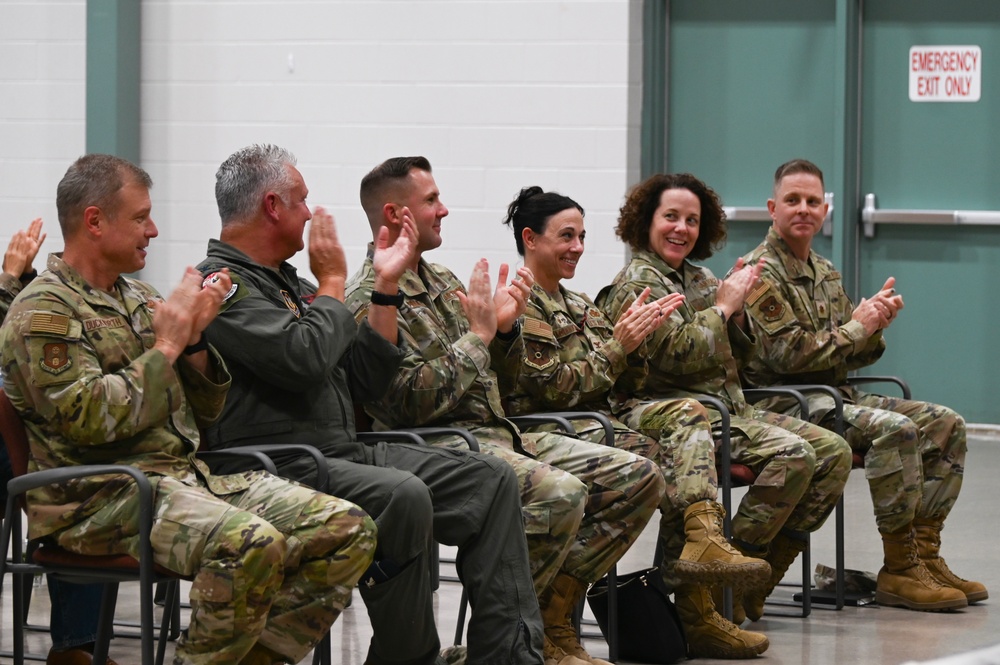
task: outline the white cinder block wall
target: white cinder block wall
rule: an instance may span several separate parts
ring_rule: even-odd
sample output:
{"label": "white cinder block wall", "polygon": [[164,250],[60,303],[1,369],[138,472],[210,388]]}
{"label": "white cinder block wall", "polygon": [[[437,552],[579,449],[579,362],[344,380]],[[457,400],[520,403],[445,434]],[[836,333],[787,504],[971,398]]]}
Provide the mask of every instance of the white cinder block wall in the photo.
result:
{"label": "white cinder block wall", "polygon": [[[389,156],[423,154],[430,159],[450,215],[445,221],[443,246],[428,256],[467,277],[476,259],[485,255],[492,265],[518,261],[511,231],[499,224],[507,205],[521,186],[537,184],[575,198],[587,209],[588,251],[571,287],[594,295],[624,263],[624,249],[612,233],[617,209],[638,168],[639,0],[440,0],[435,2],[367,0],[244,0],[234,1],[142,0],[142,164],[153,176],[154,217],[161,228],[142,277],[169,291],[185,266],[203,258],[206,240],[219,234],[213,191],[215,168],[232,151],[252,142],[275,142],[295,152],[310,191],[310,203],[327,206],[337,218],[351,272],[359,266],[370,234],[358,200],[359,179],[373,166]],[[54,187],[68,163],[83,151],[84,2],[0,2],[0,104],[4,105],[0,192],[7,225],[25,223],[39,210],[54,221]],[[304,254],[295,263],[304,269],[309,265]],[[56,236],[46,249],[62,243]]]}
{"label": "white cinder block wall", "polygon": [[[0,220],[0,251],[4,250],[14,230],[25,227],[34,217],[44,217],[48,236],[42,252],[59,251],[62,247],[55,206],[56,185],[70,163],[85,151],[85,0],[0,0]],[[37,268],[44,268],[44,256],[35,262]]]}

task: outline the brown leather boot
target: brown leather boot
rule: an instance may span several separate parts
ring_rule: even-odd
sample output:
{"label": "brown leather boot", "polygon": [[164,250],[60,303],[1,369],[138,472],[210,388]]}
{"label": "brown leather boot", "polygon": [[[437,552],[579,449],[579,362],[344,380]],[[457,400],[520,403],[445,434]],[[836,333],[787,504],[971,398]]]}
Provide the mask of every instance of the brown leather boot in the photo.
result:
{"label": "brown leather boot", "polygon": [[704,500],[687,506],[684,518],[686,542],[679,558],[674,564],[674,573],[681,581],[701,584],[730,586],[738,590],[759,586],[765,583],[770,574],[770,565],[761,559],[745,556],[730,544],[723,531],[724,508],[716,501]]}
{"label": "brown leather boot", "polygon": [[943,558],[939,555],[941,539],[940,533],[943,527],[943,521],[918,518],[913,521],[918,556],[934,578],[944,586],[958,589],[964,593],[969,604],[982,601],[988,599],[988,591],[982,583],[963,579],[952,572]]}
{"label": "brown leather boot", "polygon": [[882,534],[884,553],[884,565],[878,574],[875,598],[880,605],[897,606],[915,610],[932,611],[954,610],[967,606],[968,602],[964,593],[960,590],[942,585],[930,572],[918,556],[914,534],[911,525],[893,534]]}
{"label": "brown leather boot", "polygon": [[573,661],[595,665],[613,665],[607,661],[591,657],[581,644],[573,620],[576,608],[586,592],[586,584],[580,580],[564,573],[559,573],[545,592],[539,602],[543,621],[546,643],[550,643],[572,661],[556,660],[563,665],[575,665]]}
{"label": "brown leather boot", "polygon": [[752,658],[766,651],[769,645],[767,637],[763,634],[743,630],[717,613],[709,589],[702,585],[682,584],[675,589],[675,605],[682,622],[688,644],[688,654],[690,658],[704,657],[726,659],[741,659]]}
{"label": "brown leather boot", "polygon": [[766,599],[771,593],[784,576],[788,569],[798,556],[809,544],[809,534],[789,531],[781,531],[771,542],[765,560],[770,564],[771,574],[764,585],[744,592],[741,605],[746,617],[753,621],[759,620],[764,615],[764,604]]}

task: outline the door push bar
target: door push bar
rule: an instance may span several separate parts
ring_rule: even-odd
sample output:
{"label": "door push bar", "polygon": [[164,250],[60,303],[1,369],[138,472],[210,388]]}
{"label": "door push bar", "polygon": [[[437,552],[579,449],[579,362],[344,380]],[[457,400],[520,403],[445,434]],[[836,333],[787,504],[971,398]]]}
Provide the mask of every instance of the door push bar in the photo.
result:
{"label": "door push bar", "polygon": [[870,238],[875,237],[875,224],[909,224],[932,225],[1000,225],[1000,211],[948,210],[886,209],[879,210],[876,206],[876,196],[873,192],[865,196],[861,218],[865,237]]}
{"label": "door push bar", "polygon": [[[747,222],[771,221],[771,217],[767,207],[758,207],[724,206],[724,211],[728,221]],[[831,192],[825,192],[825,201],[830,205],[821,230],[823,236],[832,237],[832,221],[834,209],[834,194]]]}

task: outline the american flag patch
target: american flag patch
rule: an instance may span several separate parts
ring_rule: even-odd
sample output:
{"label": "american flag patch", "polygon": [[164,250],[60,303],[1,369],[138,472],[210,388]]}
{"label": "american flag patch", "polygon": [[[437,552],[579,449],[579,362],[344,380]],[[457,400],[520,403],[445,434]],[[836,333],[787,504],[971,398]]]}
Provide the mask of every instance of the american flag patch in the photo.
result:
{"label": "american flag patch", "polygon": [[68,333],[70,320],[68,316],[49,313],[36,313],[32,315],[30,326],[30,332],[35,333],[46,333],[64,335]]}

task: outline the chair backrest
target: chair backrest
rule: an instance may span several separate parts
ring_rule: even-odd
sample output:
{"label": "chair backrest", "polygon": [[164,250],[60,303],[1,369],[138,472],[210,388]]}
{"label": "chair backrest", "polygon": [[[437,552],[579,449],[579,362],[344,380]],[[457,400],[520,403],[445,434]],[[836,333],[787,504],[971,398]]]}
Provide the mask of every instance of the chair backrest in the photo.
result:
{"label": "chair backrest", "polygon": [[26,430],[23,421],[4,391],[0,388],[0,432],[9,456],[14,478],[23,475],[27,472],[30,451]]}

